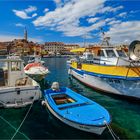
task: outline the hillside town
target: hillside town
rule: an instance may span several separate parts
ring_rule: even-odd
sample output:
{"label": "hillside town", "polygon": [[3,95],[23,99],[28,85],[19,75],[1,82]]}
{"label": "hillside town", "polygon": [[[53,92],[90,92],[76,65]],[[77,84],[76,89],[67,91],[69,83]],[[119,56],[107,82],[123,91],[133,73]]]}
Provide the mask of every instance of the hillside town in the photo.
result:
{"label": "hillside town", "polygon": [[[28,40],[28,33],[26,27],[24,30],[24,37],[21,39],[15,39],[11,41],[4,42],[0,42],[0,55],[15,54],[21,56],[34,55],[34,54],[42,56],[47,56],[64,55],[69,55],[73,54],[73,51],[71,50],[75,50],[81,52],[83,48],[85,48],[84,51],[89,51],[89,50],[91,51],[95,49],[95,48],[99,46],[99,43],[98,45],[96,44],[85,45],[84,47],[77,44],[68,44],[61,42],[52,42],[38,43],[31,41]],[[119,45],[118,47],[124,48],[127,51],[128,46],[126,45]]]}
{"label": "hillside town", "polygon": [[66,44],[62,42],[46,42],[43,44],[36,43],[32,41],[29,41],[28,38],[28,33],[26,27],[24,30],[24,38],[22,39],[15,39],[11,41],[5,42],[0,42],[0,55],[13,54],[13,53],[17,55],[25,55],[23,56],[29,55],[33,55],[35,53],[37,55],[42,55],[40,56],[47,55],[58,55],[71,54],[70,51],[70,50],[79,48],[80,46],[77,44]]}

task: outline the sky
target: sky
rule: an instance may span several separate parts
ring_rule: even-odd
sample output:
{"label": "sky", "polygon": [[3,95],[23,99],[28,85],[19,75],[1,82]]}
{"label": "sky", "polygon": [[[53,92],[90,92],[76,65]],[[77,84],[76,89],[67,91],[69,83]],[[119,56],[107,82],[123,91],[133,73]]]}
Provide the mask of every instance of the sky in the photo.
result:
{"label": "sky", "polygon": [[67,43],[77,43],[81,45],[85,43],[100,43],[103,37],[101,31],[104,31],[105,35],[111,37],[111,43],[129,43],[135,40],[140,40],[140,0],[0,0],[0,41],[7,41],[12,40],[16,38],[23,38],[23,32],[26,25],[28,32],[28,36],[29,40],[40,43],[56,41]]}

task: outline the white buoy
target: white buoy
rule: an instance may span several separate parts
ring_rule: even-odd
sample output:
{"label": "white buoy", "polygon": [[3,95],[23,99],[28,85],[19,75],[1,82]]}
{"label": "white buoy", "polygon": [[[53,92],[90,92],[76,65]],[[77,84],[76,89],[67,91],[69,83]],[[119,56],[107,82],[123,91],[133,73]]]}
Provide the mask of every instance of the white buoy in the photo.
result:
{"label": "white buoy", "polygon": [[46,106],[46,102],[44,101],[42,101],[41,104],[42,106]]}
{"label": "white buoy", "polygon": [[57,91],[59,90],[59,83],[57,82],[53,82],[51,88],[52,90]]}

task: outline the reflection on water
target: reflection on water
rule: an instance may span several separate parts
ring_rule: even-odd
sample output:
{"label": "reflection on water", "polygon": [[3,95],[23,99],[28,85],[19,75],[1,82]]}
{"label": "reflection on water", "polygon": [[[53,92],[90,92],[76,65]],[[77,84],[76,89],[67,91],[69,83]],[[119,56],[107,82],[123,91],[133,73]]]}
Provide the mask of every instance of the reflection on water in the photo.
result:
{"label": "reflection on water", "polygon": [[[66,58],[43,58],[46,62],[45,66],[46,65],[49,69],[51,73],[45,78],[48,82],[50,86],[52,82],[57,81],[59,82],[61,86],[67,86],[79,93],[95,101],[105,107],[110,113],[112,117],[112,127],[119,137],[124,139],[131,138],[140,138],[140,104],[136,104],[122,100],[117,99],[98,93],[93,90],[92,89],[85,86],[75,79],[72,78],[70,79],[67,73],[68,67],[66,64]],[[22,132],[31,139],[53,139],[57,138],[74,139],[112,139],[112,138],[108,130],[106,129],[102,136],[98,136],[90,133],[88,133],[75,129],[64,124],[55,118],[43,107],[41,105],[40,101],[39,101],[34,104],[34,105],[30,112],[29,116],[28,116],[20,130]],[[28,107],[20,109],[2,109],[0,110],[0,114],[13,125],[17,128],[21,122],[25,115],[29,107],[28,105]],[[0,134],[0,138],[2,139],[7,138],[7,139],[11,138],[15,131],[14,129],[10,127],[10,126],[0,119],[0,130],[1,130]],[[15,137],[18,138],[24,138],[24,136],[18,133],[19,134]]]}

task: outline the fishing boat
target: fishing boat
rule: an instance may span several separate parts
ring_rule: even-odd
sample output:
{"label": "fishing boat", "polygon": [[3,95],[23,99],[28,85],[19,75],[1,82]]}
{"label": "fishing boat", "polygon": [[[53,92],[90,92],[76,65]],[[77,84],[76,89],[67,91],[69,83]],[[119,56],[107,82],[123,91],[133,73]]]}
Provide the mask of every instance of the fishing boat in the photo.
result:
{"label": "fishing boat", "polygon": [[111,46],[97,46],[93,48],[92,53],[90,52],[85,52],[82,57],[76,60],[77,61],[72,61],[72,63],[69,70],[69,74],[71,75],[86,85],[98,91],[104,92],[105,93],[109,93],[109,95],[118,95],[122,97],[127,97],[131,99],[140,99],[140,41],[134,41],[130,44],[129,48],[129,52],[124,51],[124,49]]}
{"label": "fishing boat", "polygon": [[89,132],[100,135],[102,134],[106,127],[106,126],[110,124],[111,120],[110,116],[108,112],[105,108],[93,101],[75,92],[70,89],[65,87],[63,88],[59,88],[59,84],[56,82],[54,82],[51,89],[46,90],[44,91],[44,95],[45,101],[42,102],[43,106],[44,104],[54,116],[64,123],[70,126],[84,131]]}
{"label": "fishing boat", "polygon": [[25,73],[31,77],[32,78],[33,78],[38,81],[42,80],[49,72],[48,68],[43,65],[39,62],[33,62],[35,63],[30,63],[25,66],[24,69]]}
{"label": "fishing boat", "polygon": [[41,92],[39,84],[35,81],[26,75],[24,72],[23,60],[20,59],[16,57],[8,57],[5,59],[0,59],[0,107],[9,108],[17,108],[26,106],[33,103],[35,101],[40,99],[41,97]]}

